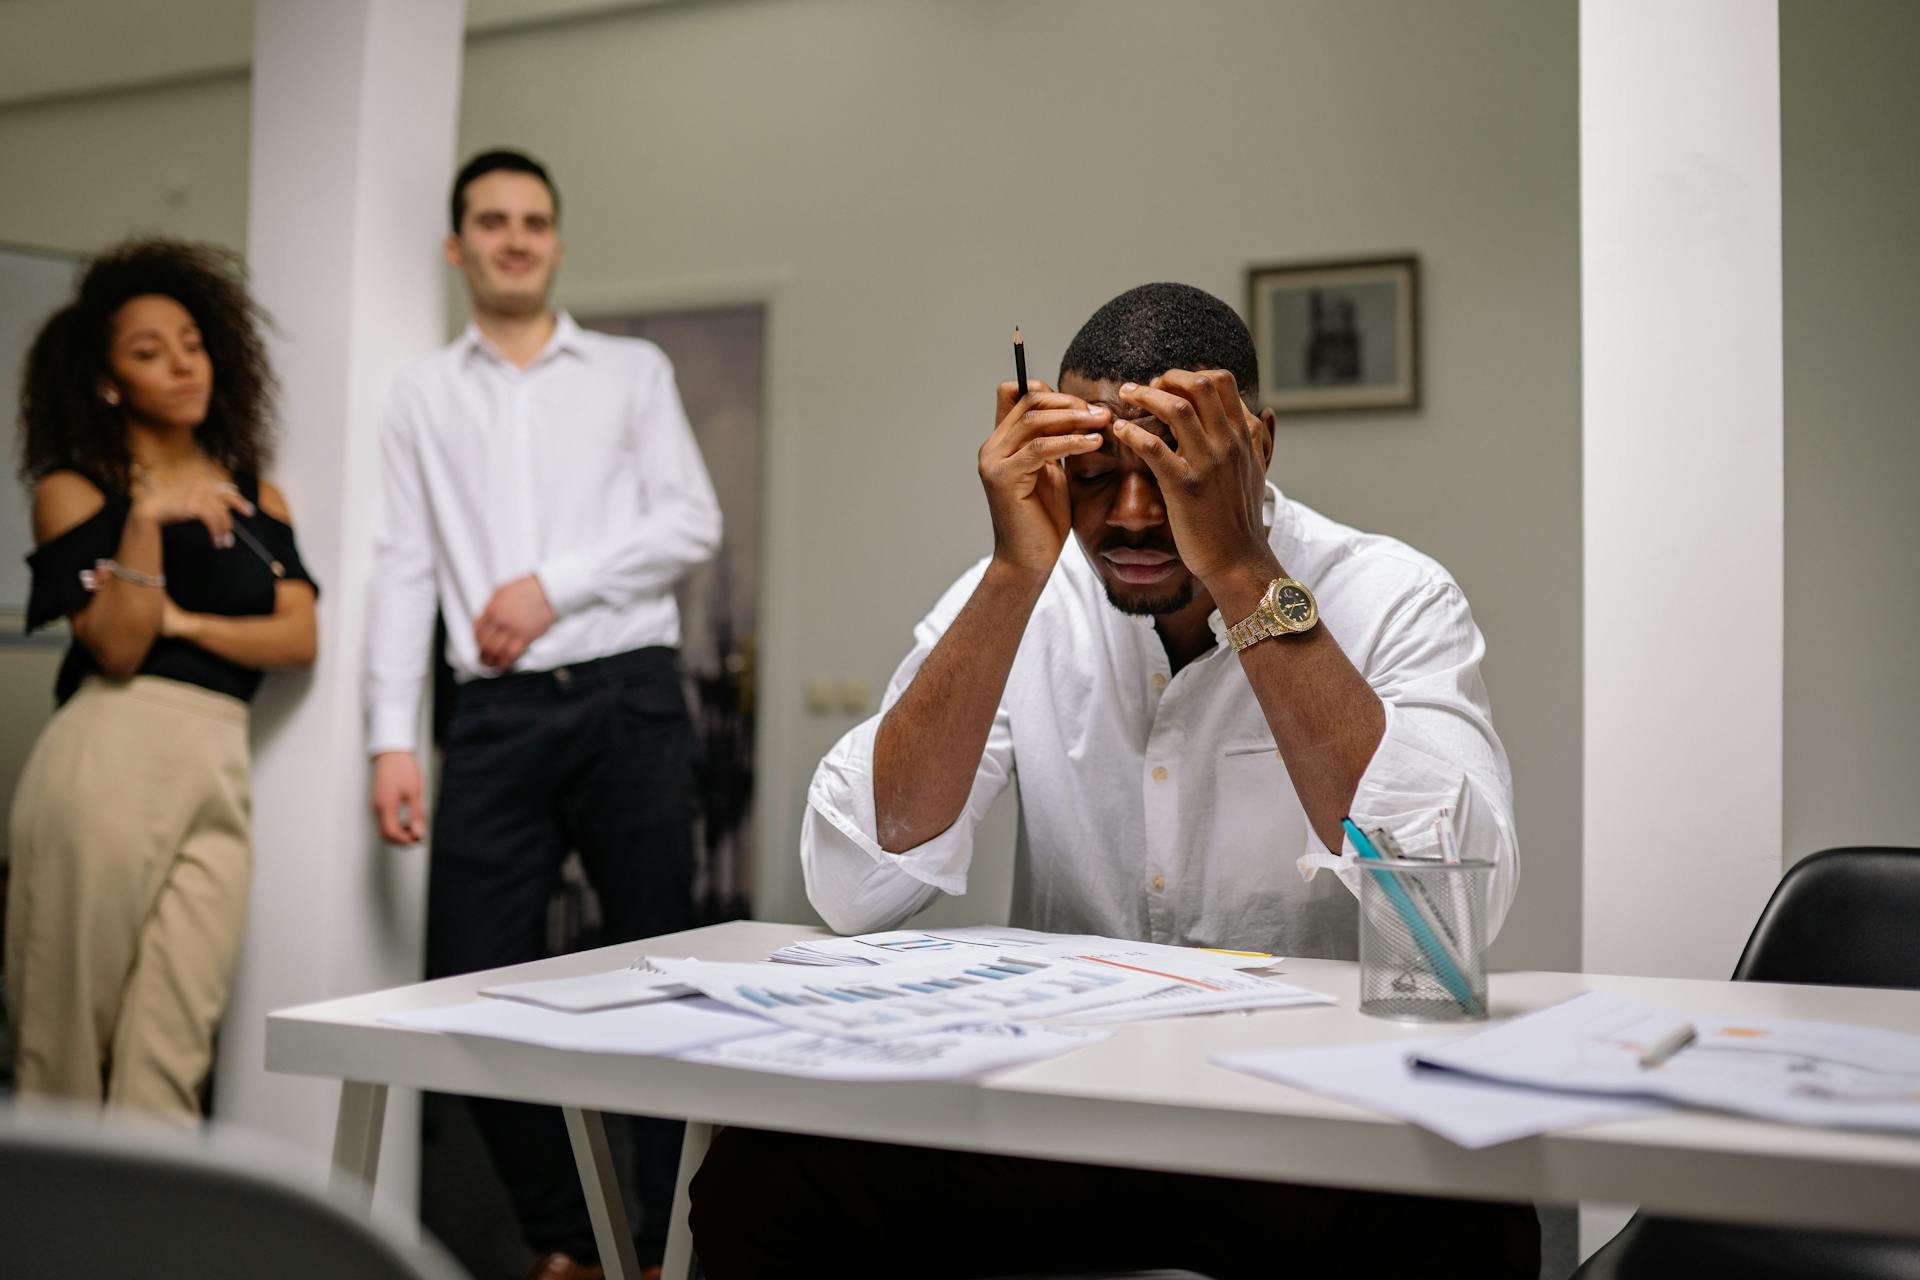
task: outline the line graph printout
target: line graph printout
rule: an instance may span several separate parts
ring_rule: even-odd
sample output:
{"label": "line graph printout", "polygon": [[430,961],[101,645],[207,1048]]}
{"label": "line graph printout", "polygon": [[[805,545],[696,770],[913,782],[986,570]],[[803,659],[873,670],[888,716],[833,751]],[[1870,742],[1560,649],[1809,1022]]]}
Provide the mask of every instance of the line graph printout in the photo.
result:
{"label": "line graph printout", "polygon": [[701,1047],[677,1056],[687,1061],[820,1079],[866,1082],[968,1079],[999,1069],[1062,1054],[1106,1037],[1110,1033],[1094,1030],[1062,1031],[1027,1023],[965,1027],[895,1040],[855,1040],[788,1029],[746,1038],[731,1046]]}
{"label": "line graph printout", "polygon": [[1154,974],[1168,980],[1168,985],[1148,994],[1059,1018],[1063,1025],[1107,1024],[1209,1013],[1338,1003],[1334,997],[1255,974],[1222,967],[1203,959],[1142,956],[1121,952],[1117,954],[1086,954],[1076,957],[1085,963]]}
{"label": "line graph printout", "polygon": [[1055,957],[996,956],[939,957],[846,973],[767,963],[747,964],[650,957],[651,963],[661,972],[720,1001],[794,1029],[865,1040],[891,1039],[972,1024],[1018,1022],[1058,1018],[1152,993],[1169,985],[1169,979],[1158,974]]}

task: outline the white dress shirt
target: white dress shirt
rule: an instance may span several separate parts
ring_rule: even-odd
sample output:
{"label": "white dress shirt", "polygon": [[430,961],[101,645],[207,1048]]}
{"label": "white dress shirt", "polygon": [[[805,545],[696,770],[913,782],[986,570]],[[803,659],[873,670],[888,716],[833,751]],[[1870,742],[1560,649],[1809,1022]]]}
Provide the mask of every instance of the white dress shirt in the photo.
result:
{"label": "white dress shirt", "polygon": [[[1151,618],[1124,615],[1108,603],[1098,576],[1070,537],[1024,633],[964,811],[948,830],[914,849],[891,855],[877,843],[871,762],[879,715],[853,729],[822,759],[810,788],[800,847],[810,902],[842,934],[896,927],[941,893],[965,893],[976,827],[1009,781],[1019,781],[1020,821],[1012,904],[1012,923],[1036,929],[1350,959],[1358,949],[1351,848],[1337,862],[1312,832],[1258,702],[1217,612],[1211,618],[1218,646],[1174,674]],[[1385,734],[1360,783],[1349,812],[1363,831],[1385,826],[1410,854],[1432,845],[1438,810],[1452,809],[1462,853],[1495,861],[1489,892],[1489,937],[1506,913],[1518,877],[1509,770],[1478,668],[1485,647],[1462,592],[1440,565],[1396,540],[1344,527],[1268,488],[1270,542],[1285,570],[1316,592],[1323,622],[1386,706]],[[955,583],[916,629],[916,646],[895,672],[881,710],[892,707],[972,593],[986,567],[983,561]]]}
{"label": "white dress shirt", "polygon": [[472,625],[496,590],[510,581],[533,573],[557,616],[551,628],[531,644],[512,669],[537,672],[647,646],[678,646],[681,628],[673,587],[686,570],[708,559],[720,542],[721,514],[664,354],[650,342],[583,330],[563,311],[547,346],[525,370],[505,359],[475,327],[403,373],[391,391],[383,432],[384,493],[378,522],[369,619],[368,696],[370,751],[413,750],[436,603],[446,618],[448,661],[461,681],[502,674],[481,665]]}

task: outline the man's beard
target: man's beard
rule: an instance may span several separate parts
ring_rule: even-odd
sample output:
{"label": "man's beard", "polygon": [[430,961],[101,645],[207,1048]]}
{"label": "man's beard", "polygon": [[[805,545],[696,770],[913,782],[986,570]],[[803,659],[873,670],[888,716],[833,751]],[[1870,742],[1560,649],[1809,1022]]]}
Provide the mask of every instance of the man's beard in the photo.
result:
{"label": "man's beard", "polygon": [[1162,597],[1140,597],[1124,599],[1119,596],[1111,583],[1103,583],[1109,603],[1120,612],[1135,616],[1159,616],[1177,612],[1191,603],[1196,595],[1195,579],[1188,573],[1175,593]]}

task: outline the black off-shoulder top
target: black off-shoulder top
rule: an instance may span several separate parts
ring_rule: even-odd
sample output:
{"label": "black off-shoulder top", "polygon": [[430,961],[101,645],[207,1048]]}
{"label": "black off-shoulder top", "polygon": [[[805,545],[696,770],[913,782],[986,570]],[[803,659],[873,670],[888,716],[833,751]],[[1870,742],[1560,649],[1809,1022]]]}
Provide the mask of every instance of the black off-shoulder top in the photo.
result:
{"label": "black off-shoulder top", "polygon": [[[216,549],[205,526],[197,521],[167,525],[162,532],[162,561],[168,595],[185,611],[239,617],[272,614],[277,580],[302,581],[319,589],[301,561],[292,527],[260,511],[258,477],[236,477],[236,486],[255,509],[254,515],[233,517],[267,554],[263,556],[239,536],[232,547]],[[126,495],[109,493],[101,511],[26,556],[32,575],[26,622],[28,633],[82,609],[92,597],[81,578],[98,560],[115,558],[132,502]],[[181,638],[158,637],[149,650],[138,673],[169,678],[249,701],[256,694],[263,672],[220,657]],[[64,704],[86,676],[101,671],[95,657],[76,639],[70,646],[56,679],[55,702]],[[280,562],[282,578],[275,577],[268,559]]]}

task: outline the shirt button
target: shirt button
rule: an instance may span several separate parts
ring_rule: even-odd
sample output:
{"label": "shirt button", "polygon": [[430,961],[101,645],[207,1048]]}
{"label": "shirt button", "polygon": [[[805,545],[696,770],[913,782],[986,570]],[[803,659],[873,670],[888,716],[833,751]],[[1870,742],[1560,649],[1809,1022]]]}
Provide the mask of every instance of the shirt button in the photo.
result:
{"label": "shirt button", "polygon": [[1153,770],[1151,775],[1154,781],[1159,782],[1163,782],[1167,780],[1169,776],[1168,770],[1163,766],[1156,766]]}
{"label": "shirt button", "polygon": [[1151,684],[1156,689],[1162,689],[1167,685],[1168,681],[1166,674],[1155,672],[1151,678]]}
{"label": "shirt button", "polygon": [[1156,874],[1152,877],[1151,886],[1155,892],[1160,892],[1164,890],[1165,884],[1165,880],[1163,874]]}

